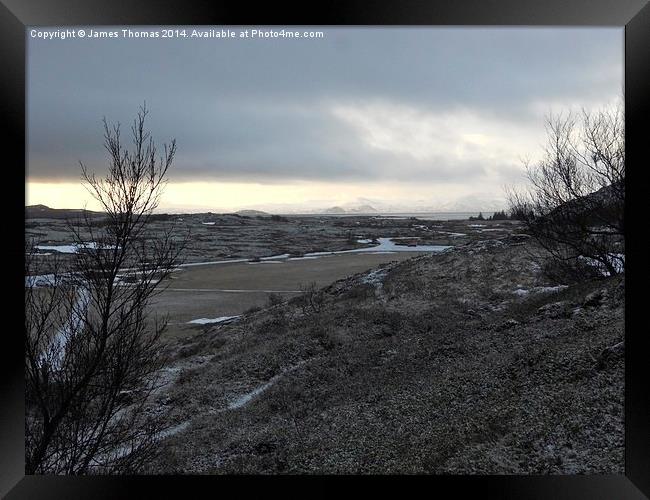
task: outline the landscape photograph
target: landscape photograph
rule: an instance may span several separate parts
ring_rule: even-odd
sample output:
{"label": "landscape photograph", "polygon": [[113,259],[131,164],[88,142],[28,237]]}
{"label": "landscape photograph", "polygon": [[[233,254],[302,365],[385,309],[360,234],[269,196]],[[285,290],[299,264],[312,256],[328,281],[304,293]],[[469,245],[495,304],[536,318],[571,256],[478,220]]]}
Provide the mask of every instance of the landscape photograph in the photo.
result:
{"label": "landscape photograph", "polygon": [[483,475],[624,474],[625,247],[624,30],[610,27],[402,27],[90,26],[27,28],[25,228],[25,472],[38,475],[423,474]]}

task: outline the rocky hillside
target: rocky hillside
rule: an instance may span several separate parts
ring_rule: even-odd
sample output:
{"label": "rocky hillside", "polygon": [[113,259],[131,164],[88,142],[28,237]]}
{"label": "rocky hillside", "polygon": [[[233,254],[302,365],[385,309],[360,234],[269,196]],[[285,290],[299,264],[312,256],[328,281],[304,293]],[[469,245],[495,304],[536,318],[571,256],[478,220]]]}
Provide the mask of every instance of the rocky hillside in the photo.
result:
{"label": "rocky hillside", "polygon": [[102,217],[104,213],[81,209],[61,209],[51,208],[45,205],[40,204],[38,205],[29,205],[25,207],[25,219],[35,219],[39,218],[46,219],[60,219],[75,218],[85,214],[94,217]]}
{"label": "rocky hillside", "polygon": [[571,285],[547,282],[531,258],[532,244],[515,236],[502,239],[473,242],[442,253],[417,257],[337,282],[323,292],[315,291],[284,304],[272,299],[266,309],[252,312],[228,324],[202,328],[206,331],[172,347],[174,361],[165,372],[167,382],[151,411],[165,415],[172,430],[161,444],[161,456],[146,473],[444,473],[475,474],[623,473],[624,279],[620,276]]}

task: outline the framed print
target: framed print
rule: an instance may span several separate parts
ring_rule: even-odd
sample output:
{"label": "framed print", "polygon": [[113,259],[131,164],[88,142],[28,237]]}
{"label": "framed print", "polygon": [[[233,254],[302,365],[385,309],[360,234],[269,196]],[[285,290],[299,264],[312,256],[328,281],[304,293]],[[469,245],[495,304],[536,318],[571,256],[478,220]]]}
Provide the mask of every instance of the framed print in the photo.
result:
{"label": "framed print", "polygon": [[644,121],[648,114],[649,7],[643,0],[586,2],[353,2],[252,9],[230,2],[22,2],[2,0],[3,94],[11,233],[6,267],[13,288],[9,316],[23,337],[7,327],[3,385],[2,494],[10,498],[128,497],[136,487],[166,497],[228,482],[286,488],[285,481],[360,481],[403,489],[407,480],[490,498],[644,498],[648,497],[649,396],[644,374],[648,352],[643,317],[643,292],[647,267],[642,237]]}

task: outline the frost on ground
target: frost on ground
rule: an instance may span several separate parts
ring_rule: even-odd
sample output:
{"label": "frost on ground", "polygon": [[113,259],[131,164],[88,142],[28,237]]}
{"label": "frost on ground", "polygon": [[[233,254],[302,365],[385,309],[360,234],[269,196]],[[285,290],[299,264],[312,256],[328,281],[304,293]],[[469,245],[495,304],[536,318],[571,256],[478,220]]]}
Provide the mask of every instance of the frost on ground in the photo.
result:
{"label": "frost on ground", "polygon": [[241,317],[238,315],[234,316],[226,316],[214,318],[199,318],[187,322],[190,324],[210,324],[227,322],[235,319]]}
{"label": "frost on ground", "polygon": [[[151,467],[158,473],[416,473],[495,474],[615,473],[623,472],[624,431],[623,422],[623,276],[607,277],[577,285],[550,285],[531,264],[529,249],[508,238],[460,246],[446,252],[433,252],[341,280],[324,289],[324,301],[317,313],[288,301],[188,339],[181,349],[188,368],[165,390],[170,426],[192,419],[191,431],[165,439],[163,457]],[[287,374],[285,368],[310,359],[308,367]],[[374,280],[381,281],[381,294],[372,289]]]}
{"label": "frost on ground", "polygon": [[268,382],[241,396],[232,401],[228,406],[228,409],[237,409],[243,407],[256,397],[271,387],[280,376],[280,374],[272,379]]}
{"label": "frost on ground", "polygon": [[468,235],[466,233],[462,233],[445,231],[438,231],[443,234],[447,234],[450,237],[455,238],[460,237],[464,237]]}
{"label": "frost on ground", "polygon": [[566,285],[559,284],[561,285],[549,286],[539,286],[528,289],[522,288],[520,287],[514,290],[512,293],[519,296],[526,296],[532,293],[556,293],[569,287]]}
{"label": "frost on ground", "polygon": [[[606,259],[609,264],[613,266],[617,273],[623,272],[625,267],[625,255],[620,253],[609,253]],[[595,259],[580,255],[579,259],[595,269],[603,276],[611,276],[610,272],[603,263]]]}
{"label": "frost on ground", "polygon": [[157,436],[158,439],[163,439],[177,434],[187,429],[190,424],[189,420],[180,423],[171,427],[165,429],[158,433]]}
{"label": "frost on ground", "polygon": [[363,283],[372,285],[378,288],[381,288],[384,280],[388,272],[388,269],[379,269],[369,272],[359,280]]}
{"label": "frost on ground", "polygon": [[47,274],[43,275],[37,275],[25,276],[25,287],[47,287],[54,286],[57,281],[57,277],[53,274]]}
{"label": "frost on ground", "polygon": [[116,247],[109,245],[102,245],[95,242],[91,242],[81,245],[74,244],[70,245],[36,245],[37,250],[54,251],[61,253],[77,253],[81,250],[93,249],[112,249]]}

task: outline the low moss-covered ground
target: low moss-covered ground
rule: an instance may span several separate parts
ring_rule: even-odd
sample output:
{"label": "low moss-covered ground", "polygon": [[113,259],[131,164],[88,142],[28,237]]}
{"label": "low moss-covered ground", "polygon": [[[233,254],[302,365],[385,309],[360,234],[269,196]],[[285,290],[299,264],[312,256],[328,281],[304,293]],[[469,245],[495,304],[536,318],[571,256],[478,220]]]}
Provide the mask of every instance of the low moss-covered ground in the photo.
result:
{"label": "low moss-covered ground", "polygon": [[171,346],[173,361],[167,372],[169,383],[159,392],[153,409],[166,415],[170,426],[188,422],[160,443],[160,456],[145,473],[429,473],[488,474],[623,473],[624,319],[623,276],[601,278],[575,283],[553,283],[545,279],[531,253],[535,246],[523,237],[506,236],[499,239],[474,241],[440,254],[425,255],[387,265],[334,283],[328,288],[286,301],[272,300],[268,307],[247,314],[230,324],[221,324]]}

